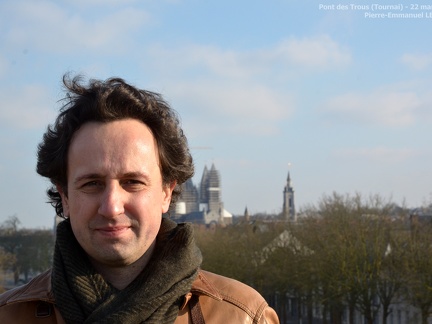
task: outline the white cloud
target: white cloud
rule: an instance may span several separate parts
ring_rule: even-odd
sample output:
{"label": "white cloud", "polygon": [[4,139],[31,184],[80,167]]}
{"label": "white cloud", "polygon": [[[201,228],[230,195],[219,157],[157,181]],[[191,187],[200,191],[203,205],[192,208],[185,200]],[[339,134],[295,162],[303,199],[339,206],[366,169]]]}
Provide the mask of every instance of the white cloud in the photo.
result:
{"label": "white cloud", "polygon": [[108,51],[116,53],[123,52],[131,41],[132,34],[151,19],[146,11],[128,7],[122,8],[105,14],[101,17],[97,15],[87,16],[84,11],[69,12],[65,8],[53,2],[43,1],[17,1],[14,5],[8,6],[7,11],[10,16],[7,22],[2,22],[7,26],[4,32],[8,43],[25,48],[34,47],[44,52],[55,53],[63,53],[71,51],[79,53],[81,47],[87,55],[90,52]]}
{"label": "white cloud", "polygon": [[[191,126],[191,129],[199,129],[203,133],[226,131],[232,133],[271,135],[277,134],[280,130],[281,122],[292,116],[296,105],[294,95],[286,87],[286,78],[290,78],[289,73],[280,69],[281,65],[298,63],[291,61],[287,64],[287,58],[282,55],[279,44],[268,50],[242,51],[224,50],[217,47],[193,44],[176,48],[169,48],[157,46],[151,48],[150,52],[152,68],[157,70],[164,91],[175,102],[174,107],[184,107],[190,112],[191,116],[187,117],[187,121],[196,120],[206,120],[212,122],[203,129],[198,125]],[[142,69],[147,71],[147,66]]]}
{"label": "white cloud", "polygon": [[21,89],[12,89],[2,88],[0,95],[2,99],[2,104],[0,107],[0,124],[7,125],[11,127],[30,129],[46,126],[49,123],[53,122],[56,112],[52,108],[53,99],[49,95],[47,89],[41,86],[35,85],[28,85]]}
{"label": "white cloud", "polygon": [[375,124],[387,126],[411,126],[416,120],[418,110],[423,104],[417,93],[408,90],[403,91],[381,90],[367,94],[357,93],[350,93],[338,96],[329,100],[322,109],[333,116],[345,119],[352,122],[357,122],[369,124]]}
{"label": "white cloud", "polygon": [[236,117],[251,117],[266,120],[276,120],[286,117],[292,110],[292,100],[289,98],[282,98],[282,96],[268,88],[262,85],[242,85],[208,84],[202,83],[190,85],[188,91],[198,103],[205,103],[207,107],[211,109],[215,112],[220,113],[225,116]]}
{"label": "white cloud", "polygon": [[405,54],[401,57],[401,61],[405,64],[410,68],[416,70],[420,70],[425,69],[431,66],[432,64],[432,54]]}
{"label": "white cloud", "polygon": [[[194,111],[194,118],[198,120],[197,115],[209,115],[213,122],[218,122],[226,131],[235,132],[263,134],[267,135],[277,133],[280,121],[290,117],[295,109],[294,96],[286,88],[286,79],[292,77],[290,72],[301,66],[315,71],[315,69],[345,66],[350,63],[351,57],[347,50],[338,44],[327,35],[308,38],[298,39],[292,38],[281,42],[265,50],[261,49],[239,51],[225,50],[219,47],[195,44],[183,45],[179,47],[152,46],[148,52],[151,59],[144,62],[151,62],[151,66],[145,66],[142,70],[156,69],[164,88],[163,92],[168,94],[178,102],[183,102],[179,105]],[[211,125],[202,131],[211,132]]]}
{"label": "white cloud", "polygon": [[[210,125],[216,122],[220,125],[213,130],[219,132],[226,131],[233,133],[246,133],[266,135],[273,134],[278,131],[278,125],[279,121],[289,117],[292,113],[294,109],[294,100],[290,94],[281,94],[265,86],[254,83],[235,84],[230,82],[224,83],[220,83],[206,81],[198,83],[175,83],[169,86],[168,92],[173,99],[181,106],[188,107],[190,114],[196,117],[204,114]],[[205,132],[207,133],[212,131],[212,130],[207,124]]]}
{"label": "white cloud", "polygon": [[328,35],[320,35],[322,36],[310,37],[306,37],[301,39],[297,39],[293,37],[279,44],[273,51],[275,57],[289,62],[292,64],[300,64],[300,65],[312,68],[316,67],[321,68],[343,67],[348,65],[351,61],[351,55],[348,49],[342,46],[335,41]]}
{"label": "white cloud", "polygon": [[276,44],[272,47],[265,49],[246,50],[242,51],[226,50],[218,47],[198,44],[190,44],[176,48],[172,47],[154,46],[149,49],[149,54],[153,58],[152,63],[157,64],[157,68],[176,73],[187,70],[193,70],[199,73],[208,72],[215,76],[235,78],[247,78],[265,75],[271,75],[278,78],[282,75],[287,78],[287,69],[294,69],[300,66],[313,69],[320,68],[338,68],[347,66],[351,61],[351,56],[348,50],[333,40],[328,35],[298,39],[293,37]]}
{"label": "white cloud", "polygon": [[243,52],[231,50],[226,50],[213,46],[197,44],[187,44],[189,45],[177,47],[166,47],[159,45],[152,46],[149,50],[152,66],[156,65],[159,72],[177,75],[180,73],[186,73],[201,74],[210,73],[214,76],[234,78],[248,78],[253,76],[267,67],[264,62],[257,59],[257,52]]}

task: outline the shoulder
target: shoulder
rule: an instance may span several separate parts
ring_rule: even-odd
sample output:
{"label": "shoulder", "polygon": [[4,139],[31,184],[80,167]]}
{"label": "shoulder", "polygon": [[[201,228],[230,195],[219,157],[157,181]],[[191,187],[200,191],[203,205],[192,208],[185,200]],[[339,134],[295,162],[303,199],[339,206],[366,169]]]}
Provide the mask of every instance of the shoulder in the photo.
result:
{"label": "shoulder", "polygon": [[205,318],[207,313],[212,312],[216,312],[219,314],[211,314],[211,318],[220,317],[222,312],[230,316],[237,314],[243,318],[246,317],[257,323],[278,323],[277,317],[274,311],[270,308],[265,300],[256,290],[249,286],[236,280],[209,272],[201,270],[198,275],[192,286],[191,293],[199,295],[199,301]]}
{"label": "shoulder", "polygon": [[49,270],[32,279],[31,281],[24,285],[7,291],[0,295],[0,308],[8,304],[13,303],[28,301],[40,300],[49,302],[53,302],[53,296],[51,293],[51,271]]}
{"label": "shoulder", "polygon": [[54,299],[51,290],[51,275],[50,270],[37,276],[25,285],[9,290],[0,295],[0,323],[32,323],[36,321],[39,323],[57,323],[57,317],[55,316]]}
{"label": "shoulder", "polygon": [[206,271],[200,270],[197,278],[192,286],[192,292],[196,292],[211,296],[214,298],[222,300],[244,301],[246,302],[252,299],[254,299],[260,303],[265,301],[263,297],[253,288],[237,280]]}

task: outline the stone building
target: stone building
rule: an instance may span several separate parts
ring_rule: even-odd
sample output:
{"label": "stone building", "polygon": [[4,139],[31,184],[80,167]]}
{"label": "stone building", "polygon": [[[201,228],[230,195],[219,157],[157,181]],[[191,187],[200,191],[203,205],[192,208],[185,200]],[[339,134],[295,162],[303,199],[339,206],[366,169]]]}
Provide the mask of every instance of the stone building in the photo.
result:
{"label": "stone building", "polygon": [[232,223],[232,214],[226,211],[222,202],[220,174],[213,163],[210,170],[205,166],[199,186],[195,186],[190,178],[184,185],[183,183],[182,193],[177,202],[176,205],[173,219],[179,222],[184,222],[184,221],[208,225],[213,224],[219,224],[223,225]]}

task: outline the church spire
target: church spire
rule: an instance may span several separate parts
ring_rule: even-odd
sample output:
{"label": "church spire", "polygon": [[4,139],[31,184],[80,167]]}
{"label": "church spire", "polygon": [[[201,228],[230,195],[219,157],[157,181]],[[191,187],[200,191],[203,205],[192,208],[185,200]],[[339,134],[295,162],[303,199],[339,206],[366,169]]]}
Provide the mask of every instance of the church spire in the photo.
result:
{"label": "church spire", "polygon": [[247,223],[248,222],[250,221],[250,217],[247,206],[246,207],[244,213],[244,219]]}
{"label": "church spire", "polygon": [[291,221],[295,221],[296,218],[294,200],[294,189],[292,185],[290,173],[289,171],[288,174],[286,182],[286,186],[284,187],[283,194],[283,217],[287,220]]}

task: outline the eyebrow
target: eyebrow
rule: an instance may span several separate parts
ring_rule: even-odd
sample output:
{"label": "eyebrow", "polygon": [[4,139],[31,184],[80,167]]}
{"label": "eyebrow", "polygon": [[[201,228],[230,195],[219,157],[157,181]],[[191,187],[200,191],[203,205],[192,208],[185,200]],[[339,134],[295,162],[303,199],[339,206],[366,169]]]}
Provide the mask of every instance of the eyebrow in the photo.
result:
{"label": "eyebrow", "polygon": [[87,173],[89,174],[85,174],[81,175],[74,179],[73,183],[76,184],[84,180],[93,179],[99,179],[104,177],[100,174],[94,173]]}
{"label": "eyebrow", "polygon": [[[75,179],[74,179],[73,183],[76,184],[84,180],[95,179],[100,179],[105,178],[105,176],[101,174],[95,173],[87,173],[89,174],[84,174],[79,176]],[[149,175],[147,173],[139,172],[128,172],[124,174],[123,173],[120,177],[119,175],[118,178],[143,178],[149,181],[150,179]]]}
{"label": "eyebrow", "polygon": [[150,180],[150,176],[146,173],[142,172],[128,172],[119,177],[120,178],[143,178],[148,181]]}

